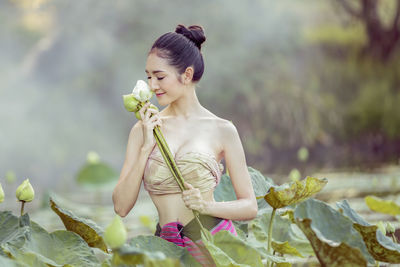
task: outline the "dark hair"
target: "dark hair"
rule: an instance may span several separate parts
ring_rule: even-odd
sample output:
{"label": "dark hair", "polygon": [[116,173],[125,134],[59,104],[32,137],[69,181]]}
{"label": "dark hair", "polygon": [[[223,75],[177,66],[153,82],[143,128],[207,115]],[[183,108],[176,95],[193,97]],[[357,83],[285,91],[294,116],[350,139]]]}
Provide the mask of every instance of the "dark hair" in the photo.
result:
{"label": "dark hair", "polygon": [[178,73],[181,74],[185,71],[188,66],[193,66],[194,70],[192,81],[194,82],[199,81],[203,74],[204,70],[204,63],[201,51],[201,44],[206,40],[202,26],[197,25],[193,25],[186,28],[184,25],[180,24],[176,27],[175,32],[169,32],[164,34],[157,39],[151,48],[149,54],[155,52],[160,57],[167,59],[169,64],[177,69]]}

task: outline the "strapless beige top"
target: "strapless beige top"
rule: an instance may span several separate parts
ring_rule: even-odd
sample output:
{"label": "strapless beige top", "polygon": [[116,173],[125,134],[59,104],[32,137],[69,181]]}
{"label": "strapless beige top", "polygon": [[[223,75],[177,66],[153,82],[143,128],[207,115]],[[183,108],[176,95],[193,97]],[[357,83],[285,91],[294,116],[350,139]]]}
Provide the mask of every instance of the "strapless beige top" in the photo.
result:
{"label": "strapless beige top", "polygon": [[[175,156],[175,161],[185,181],[197,188],[202,192],[205,192],[215,188],[219,184],[224,167],[222,164],[218,163],[214,155],[201,152],[188,152]],[[164,160],[160,151],[156,144],[147,160],[147,161],[143,176],[144,188],[151,193],[154,194],[180,193],[181,191],[176,181]]]}

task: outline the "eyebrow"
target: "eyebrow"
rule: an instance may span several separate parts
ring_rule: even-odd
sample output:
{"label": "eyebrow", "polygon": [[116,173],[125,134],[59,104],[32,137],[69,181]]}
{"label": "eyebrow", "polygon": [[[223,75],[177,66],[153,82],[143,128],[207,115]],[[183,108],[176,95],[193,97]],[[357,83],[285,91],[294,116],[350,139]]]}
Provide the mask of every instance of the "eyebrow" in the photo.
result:
{"label": "eyebrow", "polygon": [[[154,74],[161,72],[166,72],[161,70],[160,70],[156,70],[151,72]],[[148,75],[149,72],[146,70],[145,71]]]}

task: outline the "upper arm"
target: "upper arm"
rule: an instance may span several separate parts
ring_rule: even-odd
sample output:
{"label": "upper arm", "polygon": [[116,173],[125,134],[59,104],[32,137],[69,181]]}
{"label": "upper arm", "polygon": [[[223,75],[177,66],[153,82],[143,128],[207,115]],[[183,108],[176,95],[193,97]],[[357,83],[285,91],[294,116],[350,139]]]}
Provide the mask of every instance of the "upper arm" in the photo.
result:
{"label": "upper arm", "polygon": [[140,119],[132,128],[129,135],[124,164],[123,165],[121,172],[120,177],[125,177],[126,175],[129,171],[131,167],[131,165],[137,162],[143,142],[143,138],[142,123]]}
{"label": "upper arm", "polygon": [[248,170],[244,150],[240,138],[239,134],[235,126],[229,121],[225,121],[221,127],[221,137],[225,161],[237,198],[238,199],[244,198],[253,199],[255,202],[255,197],[250,176]]}

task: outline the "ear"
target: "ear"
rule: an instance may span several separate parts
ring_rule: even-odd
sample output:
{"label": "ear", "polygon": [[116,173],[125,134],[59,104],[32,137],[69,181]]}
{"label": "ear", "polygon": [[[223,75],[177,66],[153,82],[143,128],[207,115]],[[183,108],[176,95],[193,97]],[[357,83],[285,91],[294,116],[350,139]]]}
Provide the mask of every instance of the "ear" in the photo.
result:
{"label": "ear", "polygon": [[190,83],[192,81],[193,77],[194,71],[193,67],[189,66],[191,67],[187,67],[185,71],[182,75],[182,82],[186,85]]}

